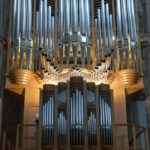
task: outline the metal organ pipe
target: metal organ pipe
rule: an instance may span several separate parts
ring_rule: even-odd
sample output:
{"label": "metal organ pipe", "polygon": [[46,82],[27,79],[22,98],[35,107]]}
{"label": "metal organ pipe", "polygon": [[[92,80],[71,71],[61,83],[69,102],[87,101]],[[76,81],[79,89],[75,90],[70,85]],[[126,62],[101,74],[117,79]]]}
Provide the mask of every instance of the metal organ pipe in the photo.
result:
{"label": "metal organ pipe", "polygon": [[[105,8],[105,4],[104,0],[101,1],[101,5],[102,9],[101,7],[101,12],[102,26],[102,33],[103,45],[103,49],[107,48],[106,47],[106,21]],[[104,56],[106,54],[105,50],[104,52]]]}
{"label": "metal organ pipe", "polygon": [[[59,0],[59,17],[60,17],[60,40],[63,40],[63,34],[64,34],[64,15],[65,13],[64,13],[64,3],[63,0]],[[63,42],[61,41],[61,42]],[[61,44],[62,44],[62,43]]]}
{"label": "metal organ pipe", "polygon": [[71,7],[72,12],[71,10],[72,14],[71,12],[72,18],[71,16],[72,22],[72,31],[76,33],[78,32],[78,0],[73,0],[71,4],[72,4],[72,9]]}
{"label": "metal organ pipe", "polygon": [[32,46],[33,48],[32,41],[32,1],[31,0],[27,0],[27,11],[28,9],[27,14],[28,14],[27,17],[27,36],[26,34],[28,42],[27,47],[27,61],[26,64],[27,62],[27,67],[28,69],[32,69],[33,65],[32,67],[33,64],[32,63],[33,51]]}
{"label": "metal organ pipe", "polygon": [[110,22],[109,11],[109,7],[108,3],[105,4],[106,12],[106,23],[107,37],[107,49],[108,49],[107,53],[110,54],[111,45],[110,42],[110,37],[111,39],[110,35],[111,30],[110,32],[111,29],[110,26]]}
{"label": "metal organ pipe", "polygon": [[104,50],[102,46],[103,46],[103,42],[102,44],[103,40],[102,37],[103,39],[102,34],[102,28],[101,19],[102,21],[101,16],[101,11],[102,10],[98,9],[98,25],[97,26],[99,34],[98,38],[99,40],[99,56],[100,54],[99,58],[100,60],[104,57],[103,53],[103,49]]}
{"label": "metal organ pipe", "polygon": [[44,45],[46,53],[47,51],[47,32],[48,22],[47,17],[48,19],[48,4],[47,0],[44,0],[44,4],[43,7],[44,5],[43,12],[44,10],[43,14],[44,14],[43,20],[44,26],[43,24],[44,30],[43,28],[44,32],[43,30],[44,36]]}
{"label": "metal organ pipe", "polygon": [[52,19],[51,14],[51,6],[48,6],[48,27],[47,31],[48,35],[47,33],[48,41],[48,52],[47,53],[49,57],[52,55],[52,44],[51,31],[52,33],[51,28],[52,30],[51,25],[51,17]]}
{"label": "metal organ pipe", "polygon": [[26,13],[27,7],[27,5],[26,0],[22,0],[22,1],[21,5],[22,3],[21,11],[22,9],[21,14],[21,21],[20,19],[21,23],[21,36],[22,40],[25,40],[26,36],[26,28],[27,20],[26,15],[27,11]]}
{"label": "metal organ pipe", "polygon": [[27,32],[28,34],[27,35],[29,42],[32,38],[32,2],[33,1],[29,0],[27,2],[27,9],[28,7],[27,11],[28,9],[27,14],[28,12],[27,18],[28,22],[27,23]]}
{"label": "metal organ pipe", "polygon": [[122,28],[121,23],[122,25],[121,18],[121,7],[120,0],[116,0],[117,11],[116,9],[117,13],[117,38],[118,40],[122,40]]}
{"label": "metal organ pipe", "polygon": [[65,8],[66,6],[65,13],[65,20],[66,18],[65,25],[65,30],[66,34],[69,34],[70,32],[70,0],[66,0],[65,3]]}
{"label": "metal organ pipe", "polygon": [[[19,44],[18,41],[16,41],[18,39],[16,35],[16,28],[17,22],[16,24],[17,20],[17,14],[18,8],[17,10],[18,6],[17,8],[18,2],[17,0],[14,0],[13,7],[14,8],[13,11],[13,16],[12,21],[13,23],[11,28],[12,32],[12,38],[13,44],[16,42]],[[13,64],[16,63],[17,65],[17,52],[18,48],[16,48],[20,45],[16,46],[18,45],[13,45],[12,47],[12,56],[13,54],[12,58],[15,58],[13,60]]]}
{"label": "metal organ pipe", "polygon": [[40,13],[39,18],[39,22],[40,20],[39,25],[39,32],[40,40],[39,38],[40,44],[40,48],[43,48],[43,0],[40,1],[40,5],[39,8],[40,6],[39,11],[39,15]]}
{"label": "metal organ pipe", "polygon": [[85,5],[84,9],[85,7],[86,17],[84,15],[85,19],[85,23],[86,27],[85,30],[86,28],[86,33],[87,37],[90,36],[90,32],[91,34],[90,29],[90,11],[89,0],[85,0]]}
{"label": "metal organ pipe", "polygon": [[122,23],[123,27],[122,28],[123,32],[123,36],[126,41],[128,37],[128,30],[127,17],[127,13],[126,0],[121,0],[121,11],[122,19]]}
{"label": "metal organ pipe", "polygon": [[79,3],[80,7],[80,33],[84,35],[85,35],[85,31],[86,33],[85,28],[85,18],[84,5],[84,0],[80,0],[80,5]]}

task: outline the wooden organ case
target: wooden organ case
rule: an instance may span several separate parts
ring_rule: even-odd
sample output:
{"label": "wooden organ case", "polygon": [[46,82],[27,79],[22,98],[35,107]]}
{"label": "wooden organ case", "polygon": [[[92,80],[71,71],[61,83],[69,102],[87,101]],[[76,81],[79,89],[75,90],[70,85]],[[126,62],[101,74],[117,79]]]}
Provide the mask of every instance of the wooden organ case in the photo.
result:
{"label": "wooden organ case", "polygon": [[66,149],[71,147],[73,149],[82,149],[87,147],[93,150],[99,148],[103,145],[103,146],[108,145],[106,146],[112,145],[112,108],[111,91],[108,85],[98,85],[98,86],[93,83],[88,83],[84,81],[82,77],[73,77],[66,83],[60,83],[56,86],[52,85],[45,85],[43,92],[43,99],[41,105],[41,115],[42,142],[42,146],[45,148],[52,149],[56,147],[60,149]]}

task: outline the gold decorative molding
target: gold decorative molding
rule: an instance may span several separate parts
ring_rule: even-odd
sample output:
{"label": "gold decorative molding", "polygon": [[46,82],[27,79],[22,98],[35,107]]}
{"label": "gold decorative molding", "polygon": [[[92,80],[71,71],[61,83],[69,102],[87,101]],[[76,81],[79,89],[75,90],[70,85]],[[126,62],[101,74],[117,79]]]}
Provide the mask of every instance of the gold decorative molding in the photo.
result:
{"label": "gold decorative molding", "polygon": [[31,72],[33,71],[23,69],[20,69],[10,72],[9,77],[8,75],[9,82],[7,82],[6,87],[11,89],[12,87],[13,86],[23,88],[28,87],[39,88],[37,87],[42,88],[43,86],[43,81],[39,75],[35,73]]}
{"label": "gold decorative molding", "polygon": [[137,72],[131,69],[123,69],[125,70],[121,70],[116,73],[116,77],[119,77],[119,79],[125,87],[126,87],[136,84],[138,82],[139,76]]}
{"label": "gold decorative molding", "polygon": [[24,86],[29,84],[30,80],[32,80],[33,76],[33,72],[29,70],[23,69],[17,69],[17,70],[10,72],[9,77],[10,81],[15,84],[22,85]]}

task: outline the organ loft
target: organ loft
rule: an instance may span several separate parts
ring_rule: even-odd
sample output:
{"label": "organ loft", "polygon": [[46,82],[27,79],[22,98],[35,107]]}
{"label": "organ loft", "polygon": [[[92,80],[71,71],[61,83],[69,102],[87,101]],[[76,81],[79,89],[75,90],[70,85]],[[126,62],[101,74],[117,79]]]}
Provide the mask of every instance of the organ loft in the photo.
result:
{"label": "organ loft", "polygon": [[0,142],[1,150],[149,150],[150,104],[149,99],[150,79],[150,72],[148,68],[150,52],[146,51],[150,41],[149,35],[150,21],[149,15],[150,5],[148,0],[71,0],[0,0]]}

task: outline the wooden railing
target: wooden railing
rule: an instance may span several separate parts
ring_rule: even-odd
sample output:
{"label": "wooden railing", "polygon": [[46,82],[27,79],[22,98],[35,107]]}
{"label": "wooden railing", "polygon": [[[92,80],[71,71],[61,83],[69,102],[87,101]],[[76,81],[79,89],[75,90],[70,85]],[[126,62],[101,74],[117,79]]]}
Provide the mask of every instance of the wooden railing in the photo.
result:
{"label": "wooden railing", "polygon": [[[131,124],[115,124],[113,125],[114,129],[117,127],[121,128],[125,128],[126,127],[129,132],[128,133],[129,137],[128,135],[129,143],[128,141],[129,147],[130,148],[125,150],[149,150],[149,146],[148,133],[147,128],[144,127],[139,125]],[[23,137],[21,131],[21,129],[24,129],[30,127],[36,128],[36,132],[37,130],[35,137],[35,150],[41,150],[42,145],[41,142],[41,130],[38,125],[34,124],[25,124],[23,125],[18,125],[17,128],[16,137],[16,141],[15,145],[12,144],[10,139],[7,137],[7,133],[5,132],[3,132],[2,143],[2,150],[23,150],[23,146],[22,143]],[[115,132],[114,130],[113,139],[113,145],[104,145],[101,147],[106,147],[108,149],[112,150],[116,150],[115,147]],[[139,142],[141,142],[140,139],[142,136],[142,143]],[[53,147],[52,145],[49,147]],[[26,138],[28,138],[27,136]],[[118,140],[117,142],[119,142]],[[94,147],[96,147],[95,145]],[[118,148],[117,150],[119,150]]]}

